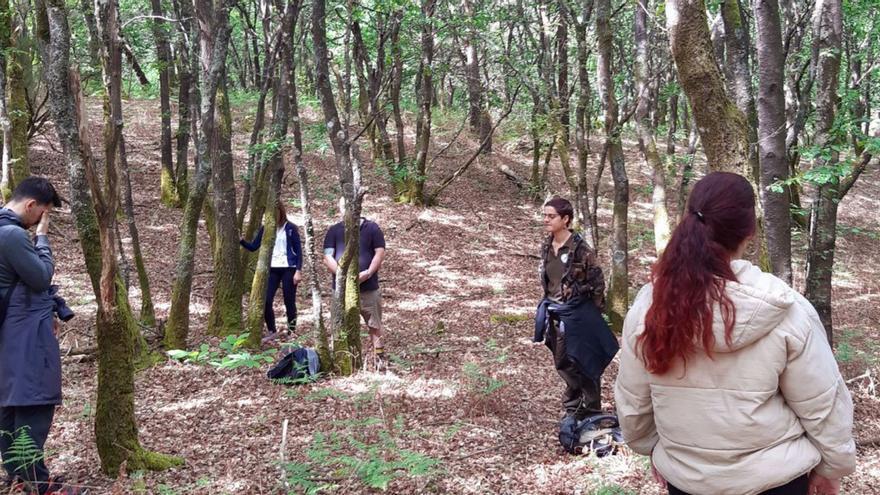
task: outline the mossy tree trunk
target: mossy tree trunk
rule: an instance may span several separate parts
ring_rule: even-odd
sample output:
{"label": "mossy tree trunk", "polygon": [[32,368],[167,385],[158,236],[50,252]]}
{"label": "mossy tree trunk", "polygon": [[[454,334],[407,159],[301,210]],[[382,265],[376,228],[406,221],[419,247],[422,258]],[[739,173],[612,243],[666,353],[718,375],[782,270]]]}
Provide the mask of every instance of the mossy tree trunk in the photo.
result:
{"label": "mossy tree trunk", "polygon": [[417,91],[418,113],[416,123],[415,154],[414,162],[407,175],[406,187],[401,199],[412,204],[423,204],[425,199],[425,192],[424,188],[427,177],[427,160],[430,143],[432,121],[433,81],[434,31],[433,17],[436,7],[437,0],[422,0],[421,10],[422,14],[421,45],[421,54],[417,76]]}
{"label": "mossy tree trunk", "polygon": [[17,184],[31,174],[28,156],[29,136],[29,126],[31,119],[31,112],[27,97],[27,91],[26,87],[31,61],[23,41],[25,28],[19,16],[13,16],[12,23],[12,35],[10,43],[11,52],[7,61],[6,86],[6,101],[11,130],[9,149],[9,162],[11,171],[12,183]]}
{"label": "mossy tree trunk", "polygon": [[281,200],[278,196],[284,164],[284,153],[291,112],[291,87],[293,83],[292,35],[299,14],[300,0],[289,0],[285,8],[279,28],[281,34],[279,43],[280,65],[279,76],[272,79],[276,81],[275,95],[276,103],[270,140],[275,146],[268,146],[260,157],[260,162],[266,164],[262,167],[267,177],[266,206],[264,210],[262,222],[264,233],[250,292],[246,328],[249,335],[248,346],[256,348],[260,347],[263,324],[265,304],[265,297],[272,253],[277,233],[276,209],[275,204]]}
{"label": "mossy tree trunk", "polygon": [[[327,46],[325,21],[326,11],[325,0],[316,0],[313,5],[311,25],[314,44],[316,85],[330,140],[334,151],[338,177],[345,202],[345,248],[336,273],[336,284],[331,311],[333,315],[335,337],[334,341],[333,360],[339,373],[346,375],[352,374],[359,368],[361,361],[358,271],[359,222],[362,199],[365,191],[361,189],[360,176],[360,165],[354,145],[349,139],[348,126],[350,115],[350,104],[345,107],[344,120],[340,119],[329,78],[329,55]],[[431,25],[432,6],[428,18],[423,24]],[[426,95],[428,111],[430,111],[430,92]],[[430,71],[423,67],[420,78]],[[423,44],[425,41],[425,29],[431,32],[430,28],[423,28]],[[433,49],[432,39],[427,41]],[[434,0],[425,0],[432,5]],[[420,101],[420,105],[424,105],[426,101]],[[419,199],[423,190],[419,190]],[[429,53],[428,66],[431,58]]]}
{"label": "mossy tree trunk", "polygon": [[199,89],[199,66],[197,52],[198,26],[194,20],[193,3],[189,1],[173,2],[178,8],[175,13],[180,21],[177,40],[176,59],[178,82],[178,127],[175,134],[176,144],[176,160],[174,181],[176,189],[177,206],[184,206],[189,191],[188,176],[188,161],[189,143],[196,129],[198,108],[200,98]]}
{"label": "mossy tree trunk", "polygon": [[218,152],[214,156],[212,174],[215,240],[212,245],[213,250],[214,274],[213,297],[208,322],[208,331],[213,334],[223,336],[238,334],[242,327],[242,307],[240,270],[238,265],[239,245],[239,231],[236,221],[236,196],[234,176],[234,166],[231,147],[232,131],[232,119],[225,70],[217,94],[217,101],[220,119],[215,131]]}
{"label": "mossy tree trunk", "polygon": [[69,80],[69,67],[70,35],[67,19],[68,13],[63,0],[47,0],[36,2],[36,28],[40,52],[44,55],[44,77],[47,86],[49,110],[65,154],[67,165],[69,184],[69,199],[89,278],[94,292],[99,294],[99,284],[101,273],[101,253],[96,216],[80,153],[80,138],[75,122],[74,96],[71,92]]}
{"label": "mossy tree trunk", "polygon": [[708,26],[704,0],[672,0],[666,3],[667,24],[671,49],[682,87],[693,113],[707,159],[709,170],[735,172],[751,177],[747,119],[726,94],[722,75],[716,61]]}
{"label": "mossy tree trunk", "polygon": [[621,126],[618,120],[618,109],[615,93],[612,66],[612,50],[613,36],[610,25],[611,4],[609,0],[596,0],[596,29],[598,41],[598,58],[599,88],[605,110],[605,147],[610,164],[614,184],[613,205],[613,223],[611,280],[609,285],[607,310],[613,330],[618,333],[622,332],[623,319],[628,309],[629,290],[628,269],[628,234],[627,236],[629,190],[621,139]]}
{"label": "mossy tree trunk", "polygon": [[[134,414],[134,344],[136,335],[124,287],[118,274],[116,255],[116,218],[118,207],[118,173],[116,169],[117,146],[122,124],[120,89],[121,71],[115,2],[106,2],[101,9],[104,18],[105,60],[105,81],[111,88],[112,114],[106,116],[107,134],[105,138],[105,187],[101,187],[88,141],[84,141],[87,122],[82,107],[78,73],[69,70],[70,33],[67,21],[68,17],[65,1],[49,0],[46,5],[46,43],[45,75],[50,94],[50,108],[69,167],[71,179],[83,179],[87,204],[76,205],[77,225],[87,225],[99,247],[99,279],[95,289],[98,302],[97,333],[99,366],[95,434],[104,473],[114,476],[124,461],[130,469],[163,468],[181,462],[177,459],[147,452],[139,445]],[[83,249],[88,261],[89,251],[81,233]],[[84,212],[82,206],[86,206],[90,216],[79,218]],[[96,199],[93,208],[89,189]]]}
{"label": "mossy tree trunk", "polygon": [[0,0],[0,137],[2,137],[2,168],[0,174],[0,198],[4,203],[8,201],[15,186],[11,176],[10,152],[9,148],[12,133],[10,120],[7,105],[6,91],[7,77],[7,54],[9,50],[11,37],[11,12],[8,0]]}
{"label": "mossy tree trunk", "polygon": [[215,119],[215,106],[218,86],[224,69],[230,33],[229,16],[229,6],[226,0],[198,0],[195,5],[200,32],[199,41],[200,47],[201,87],[199,130],[197,138],[196,175],[185,204],[171,299],[171,308],[165,330],[165,344],[167,348],[185,348],[189,327],[189,313],[198,222],[207,193],[213,159],[213,143]]}
{"label": "mossy tree trunk", "polygon": [[151,22],[152,33],[156,44],[160,95],[161,129],[160,143],[161,157],[161,173],[160,185],[162,202],[168,206],[178,205],[179,200],[176,189],[172,145],[170,93],[170,76],[169,71],[172,61],[164,12],[161,0],[150,0],[153,18]]}

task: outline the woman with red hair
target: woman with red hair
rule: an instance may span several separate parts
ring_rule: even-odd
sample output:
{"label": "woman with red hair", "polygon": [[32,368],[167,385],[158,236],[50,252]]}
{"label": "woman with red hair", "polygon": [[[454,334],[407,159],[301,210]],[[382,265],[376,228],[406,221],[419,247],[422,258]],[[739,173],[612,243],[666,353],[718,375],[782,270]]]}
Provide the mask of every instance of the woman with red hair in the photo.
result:
{"label": "woman with red hair", "polygon": [[711,173],[694,185],[686,211],[652,273],[652,283],[642,288],[625,320],[619,373],[615,388],[618,415],[627,444],[638,453],[651,456],[656,479],[666,484],[671,495],[838,494],[840,478],[855,470],[855,447],[852,435],[853,405],[816,311],[804,297],[777,278],[740,258],[756,230],[755,197],[750,182],[733,173]]}

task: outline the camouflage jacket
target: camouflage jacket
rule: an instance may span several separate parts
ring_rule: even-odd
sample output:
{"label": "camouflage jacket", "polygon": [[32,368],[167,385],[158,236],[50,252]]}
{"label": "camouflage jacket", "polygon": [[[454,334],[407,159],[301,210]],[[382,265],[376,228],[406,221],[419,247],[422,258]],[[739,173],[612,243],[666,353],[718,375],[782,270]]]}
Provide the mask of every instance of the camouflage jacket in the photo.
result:
{"label": "camouflage jacket", "polygon": [[[600,311],[604,311],[604,302],[605,283],[602,271],[598,265],[595,251],[589,247],[580,234],[572,232],[573,248],[565,263],[565,270],[561,281],[562,299],[566,301],[578,295],[592,299]],[[552,247],[552,235],[546,238],[542,246],[540,272],[544,297],[548,296],[547,292],[549,283],[546,271],[546,265],[548,256]]]}

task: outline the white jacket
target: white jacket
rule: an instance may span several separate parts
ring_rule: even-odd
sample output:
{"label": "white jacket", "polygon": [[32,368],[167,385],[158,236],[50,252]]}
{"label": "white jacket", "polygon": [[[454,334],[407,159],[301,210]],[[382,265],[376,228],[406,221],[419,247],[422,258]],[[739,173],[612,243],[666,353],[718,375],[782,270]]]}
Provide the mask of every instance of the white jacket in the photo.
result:
{"label": "white jacket", "polygon": [[727,282],[725,291],[736,307],[736,320],[730,347],[725,343],[723,322],[716,307],[714,326],[715,342],[713,359],[699,351],[688,359],[686,367],[678,360],[667,373],[659,376],[647,372],[636,348],[636,339],[644,330],[645,316],[653,301],[651,284],[641,290],[625,319],[619,372],[615,387],[617,410],[626,442],[636,452],[652,456],[656,468],[672,484],[688,493],[704,495],[750,495],[784,484],[814,469],[827,478],[840,478],[855,471],[855,444],[852,436],[853,404],[814,307],[803,297],[775,276],[765,273],[747,261],[735,260],[731,265],[739,283]]}

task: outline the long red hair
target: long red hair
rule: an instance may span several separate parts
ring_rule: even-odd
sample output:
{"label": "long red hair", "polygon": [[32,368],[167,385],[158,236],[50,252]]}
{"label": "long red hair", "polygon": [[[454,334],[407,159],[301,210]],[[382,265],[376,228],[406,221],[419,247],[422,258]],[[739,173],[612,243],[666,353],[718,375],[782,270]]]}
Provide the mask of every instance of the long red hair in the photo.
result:
{"label": "long red hair", "polygon": [[652,271],[653,293],[652,304],[646,315],[644,332],[638,337],[638,346],[647,370],[655,374],[665,374],[679,357],[684,363],[700,347],[711,357],[715,339],[712,326],[714,305],[719,305],[724,324],[726,342],[730,344],[735,318],[734,305],[724,291],[726,281],[737,281],[730,265],[730,259],[742,242],[754,234],[756,228],[755,197],[751,184],[741,175],[717,172],[706,176],[695,184],[682,219],[674,231],[667,246]]}

